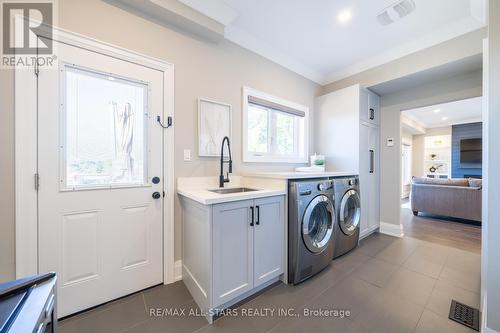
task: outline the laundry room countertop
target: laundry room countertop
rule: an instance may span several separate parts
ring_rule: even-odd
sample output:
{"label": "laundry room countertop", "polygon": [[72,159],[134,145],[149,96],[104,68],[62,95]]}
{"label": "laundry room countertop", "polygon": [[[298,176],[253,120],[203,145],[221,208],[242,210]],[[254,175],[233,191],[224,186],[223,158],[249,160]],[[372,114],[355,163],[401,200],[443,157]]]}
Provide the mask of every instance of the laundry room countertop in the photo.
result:
{"label": "laundry room countertop", "polygon": [[298,179],[317,178],[334,177],[338,177],[358,175],[358,172],[331,172],[327,171],[323,172],[295,172],[261,172],[245,173],[244,176],[247,177],[265,178],[284,179]]}
{"label": "laundry room countertop", "polygon": [[218,177],[180,177],[177,181],[177,193],[182,196],[191,199],[204,205],[209,205],[244,200],[283,195],[287,195],[286,186],[277,182],[267,182],[269,183],[255,182],[240,176],[230,176],[230,182],[225,184],[224,189],[228,189],[241,187],[245,187],[255,189],[255,191],[220,194],[209,191],[219,189],[218,182]]}

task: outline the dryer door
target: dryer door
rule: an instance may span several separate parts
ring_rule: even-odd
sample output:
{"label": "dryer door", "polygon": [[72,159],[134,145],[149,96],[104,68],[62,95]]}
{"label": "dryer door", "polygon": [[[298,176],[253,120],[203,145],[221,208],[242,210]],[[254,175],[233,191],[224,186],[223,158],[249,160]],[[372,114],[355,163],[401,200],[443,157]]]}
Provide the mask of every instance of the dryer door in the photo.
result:
{"label": "dryer door", "polygon": [[326,249],[332,237],[335,217],[334,206],[331,198],[325,195],[318,195],[310,202],[305,211],[302,222],[302,236],[304,243],[308,250],[314,253],[319,253]]}
{"label": "dryer door", "polygon": [[349,236],[355,233],[357,227],[359,226],[361,214],[360,200],[358,192],[353,189],[349,189],[344,195],[341,201],[340,208],[340,213],[339,224],[341,229],[343,233]]}

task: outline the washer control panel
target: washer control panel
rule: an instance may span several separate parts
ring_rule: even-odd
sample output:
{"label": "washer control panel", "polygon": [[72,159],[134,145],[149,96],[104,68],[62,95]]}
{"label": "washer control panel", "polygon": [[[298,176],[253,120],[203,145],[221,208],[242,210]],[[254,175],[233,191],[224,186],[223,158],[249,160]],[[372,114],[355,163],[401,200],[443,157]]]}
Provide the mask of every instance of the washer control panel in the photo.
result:
{"label": "washer control panel", "polygon": [[325,191],[332,188],[333,186],[333,182],[331,181],[326,181],[318,184],[317,187],[319,191]]}

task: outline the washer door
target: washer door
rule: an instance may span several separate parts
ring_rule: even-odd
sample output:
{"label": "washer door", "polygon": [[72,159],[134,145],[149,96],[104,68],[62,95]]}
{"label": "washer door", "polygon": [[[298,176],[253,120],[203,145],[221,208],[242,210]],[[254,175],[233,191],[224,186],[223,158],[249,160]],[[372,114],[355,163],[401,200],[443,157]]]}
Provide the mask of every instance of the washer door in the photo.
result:
{"label": "washer door", "polygon": [[349,236],[353,234],[358,226],[359,226],[360,220],[361,211],[359,195],[357,191],[352,189],[345,193],[341,201],[340,208],[340,213],[339,224],[341,229],[343,233]]}
{"label": "washer door", "polygon": [[332,236],[335,216],[333,203],[330,198],[324,195],[318,195],[310,202],[305,211],[302,222],[302,238],[308,250],[314,253],[319,253],[326,249]]}

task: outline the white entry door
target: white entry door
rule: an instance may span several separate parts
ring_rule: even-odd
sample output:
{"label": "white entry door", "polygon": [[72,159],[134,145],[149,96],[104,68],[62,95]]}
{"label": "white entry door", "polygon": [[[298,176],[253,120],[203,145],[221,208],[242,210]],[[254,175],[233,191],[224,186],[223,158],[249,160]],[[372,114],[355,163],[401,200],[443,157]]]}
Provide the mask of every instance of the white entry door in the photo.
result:
{"label": "white entry door", "polygon": [[58,316],[61,317],[163,282],[162,232],[163,228],[163,130],[156,122],[156,115],[163,115],[163,73],[140,65],[58,42],[58,68],[42,70],[38,77],[38,162],[39,184],[38,208],[39,226],[39,272],[54,271],[58,273]]}

